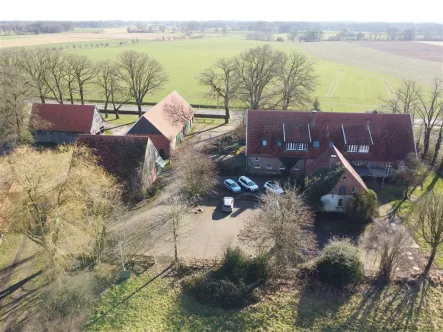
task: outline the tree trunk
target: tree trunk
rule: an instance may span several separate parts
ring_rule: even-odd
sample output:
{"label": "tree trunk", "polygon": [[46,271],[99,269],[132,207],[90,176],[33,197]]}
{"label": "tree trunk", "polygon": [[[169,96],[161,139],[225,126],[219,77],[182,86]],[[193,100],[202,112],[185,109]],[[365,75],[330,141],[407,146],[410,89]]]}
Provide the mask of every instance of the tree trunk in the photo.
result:
{"label": "tree trunk", "polygon": [[41,103],[45,104],[45,96],[41,93],[40,95]]}
{"label": "tree trunk", "polygon": [[83,85],[81,85],[83,84],[79,85],[79,91],[81,100],[81,104],[84,105],[84,96]]}
{"label": "tree trunk", "polygon": [[438,246],[434,246],[432,249],[431,255],[428,260],[428,262],[424,270],[422,275],[424,279],[426,279],[432,266],[432,264],[435,258],[437,252]]}
{"label": "tree trunk", "polygon": [[435,146],[435,149],[431,163],[432,168],[435,164],[435,163],[437,160],[443,137],[443,121],[442,124],[440,127],[439,135]]}
{"label": "tree trunk", "polygon": [[141,101],[139,100],[137,100],[138,114],[139,118],[143,117],[142,116],[142,112]]}
{"label": "tree trunk", "polygon": [[71,87],[69,87],[70,101],[71,104],[74,104],[74,100],[72,91]]}
{"label": "tree trunk", "polygon": [[178,245],[177,241],[178,241],[177,229],[176,225],[175,216],[172,221],[173,223],[173,230],[174,248],[174,259],[175,263],[178,263]]}
{"label": "tree trunk", "polygon": [[119,111],[118,108],[115,112],[116,119],[119,119]]}
{"label": "tree trunk", "polygon": [[228,124],[230,117],[230,111],[228,106],[226,104],[225,107],[225,124]]}
{"label": "tree trunk", "polygon": [[107,96],[105,102],[104,108],[105,114],[105,118],[108,118],[108,111],[107,109],[109,101],[109,96]]}
{"label": "tree trunk", "polygon": [[429,150],[430,138],[431,131],[427,129],[425,129],[423,148],[422,158],[423,160],[425,159],[427,155]]}

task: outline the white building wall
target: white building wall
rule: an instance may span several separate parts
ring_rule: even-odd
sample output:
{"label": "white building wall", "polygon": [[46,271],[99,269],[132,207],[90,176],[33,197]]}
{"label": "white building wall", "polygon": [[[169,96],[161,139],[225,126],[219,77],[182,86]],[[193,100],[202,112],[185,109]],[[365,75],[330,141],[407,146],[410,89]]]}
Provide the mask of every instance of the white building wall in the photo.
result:
{"label": "white building wall", "polygon": [[[353,196],[351,195],[343,195],[329,194],[321,197],[321,200],[323,204],[323,210],[329,212],[344,212],[346,209],[347,204],[349,201]],[[338,206],[340,198],[341,199],[343,199],[343,205],[340,207]]]}

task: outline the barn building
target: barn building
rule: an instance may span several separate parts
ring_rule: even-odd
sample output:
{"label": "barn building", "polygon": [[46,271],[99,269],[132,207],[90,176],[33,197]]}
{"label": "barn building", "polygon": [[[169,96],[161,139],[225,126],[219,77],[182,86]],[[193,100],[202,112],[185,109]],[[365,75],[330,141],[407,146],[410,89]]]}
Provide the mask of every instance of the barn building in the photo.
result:
{"label": "barn building", "polygon": [[75,142],[80,134],[88,134],[97,135],[104,132],[105,121],[98,110],[94,105],[49,104],[33,104],[31,112],[30,125],[30,129],[37,143],[67,144]]}
{"label": "barn building", "polygon": [[78,139],[77,144],[88,147],[97,158],[97,163],[107,172],[117,178],[119,182],[123,185],[125,197],[129,197],[148,190],[157,178],[165,164],[149,137],[125,136],[89,135],[80,135]]}
{"label": "barn building", "polygon": [[194,109],[175,91],[174,91],[149,110],[132,126],[126,135],[144,136],[150,138],[162,157],[169,158],[172,153],[179,144],[184,140],[184,136],[192,127],[194,119]]}

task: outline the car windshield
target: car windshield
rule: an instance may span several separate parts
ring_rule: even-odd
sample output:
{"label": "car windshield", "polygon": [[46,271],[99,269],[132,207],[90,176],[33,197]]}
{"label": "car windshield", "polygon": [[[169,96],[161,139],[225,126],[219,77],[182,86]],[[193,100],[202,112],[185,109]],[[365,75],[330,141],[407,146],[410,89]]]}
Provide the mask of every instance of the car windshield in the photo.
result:
{"label": "car windshield", "polygon": [[246,181],[247,185],[249,186],[253,186],[256,184],[252,181]]}

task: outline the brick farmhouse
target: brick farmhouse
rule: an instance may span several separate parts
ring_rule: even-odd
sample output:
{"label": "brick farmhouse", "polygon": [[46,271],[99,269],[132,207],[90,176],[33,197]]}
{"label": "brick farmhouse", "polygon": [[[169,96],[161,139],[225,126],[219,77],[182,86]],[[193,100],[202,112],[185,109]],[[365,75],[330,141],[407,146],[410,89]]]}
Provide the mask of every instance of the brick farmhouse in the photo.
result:
{"label": "brick farmhouse", "polygon": [[366,191],[368,189],[362,178],[359,175],[352,166],[335,146],[329,148],[321,155],[312,162],[307,165],[306,170],[306,176],[309,177],[313,175],[317,170],[331,168],[335,166],[343,166],[344,172],[331,191],[327,194],[321,197],[322,204],[325,211],[343,211],[346,207],[348,202],[354,194]]}
{"label": "brick farmhouse", "polygon": [[169,158],[172,153],[179,144],[184,140],[184,136],[190,129],[193,124],[194,118],[194,109],[175,91],[174,91],[145,113],[132,127],[126,135],[131,135],[149,137],[163,158]]}
{"label": "brick farmhouse", "polygon": [[37,143],[67,144],[75,142],[80,134],[89,134],[96,135],[104,132],[105,121],[98,110],[94,105],[49,104],[33,104],[31,112],[30,125],[30,129]]}
{"label": "brick farmhouse", "polygon": [[249,110],[247,114],[246,133],[246,160],[248,172],[259,174],[272,174],[287,173],[304,175],[310,164],[332,147],[335,147],[361,177],[384,177],[390,175],[395,168],[402,168],[402,162],[409,153],[416,153],[412,120],[409,114],[346,113],[324,112],[302,112]]}

